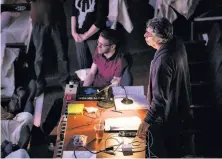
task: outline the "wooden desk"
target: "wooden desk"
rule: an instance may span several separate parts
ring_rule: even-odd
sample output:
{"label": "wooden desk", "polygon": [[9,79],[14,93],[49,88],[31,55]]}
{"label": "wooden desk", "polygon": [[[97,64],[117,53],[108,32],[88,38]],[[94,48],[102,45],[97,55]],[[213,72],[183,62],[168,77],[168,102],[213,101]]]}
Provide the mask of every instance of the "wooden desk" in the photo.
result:
{"label": "wooden desk", "polygon": [[[124,117],[137,116],[143,120],[145,116],[147,110],[135,110],[121,111],[124,113],[119,113],[111,111],[115,108],[106,109],[102,109],[98,107],[97,106],[97,102],[95,101],[76,101],[72,103],[81,103],[85,105],[85,107],[95,107],[100,109],[97,113],[98,118],[95,119],[96,115],[94,114],[85,114],[88,116],[82,115],[68,115],[67,122],[67,124],[65,132],[63,145],[62,152],[65,151],[72,151],[74,150],[73,141],[73,139],[72,141],[74,135],[84,135],[88,136],[87,143],[86,147],[93,151],[96,151],[101,150],[105,148],[105,139],[110,136],[113,135],[117,136],[117,133],[105,132],[102,140],[96,140],[95,137],[95,132],[93,128],[94,125],[99,122],[99,118],[100,119],[104,122],[106,118],[120,117]],[[145,158],[145,143],[142,143],[140,147],[136,149],[133,150],[135,151],[139,151],[141,152],[136,152],[129,156],[124,156],[122,152],[118,152],[114,155],[107,154],[102,152],[97,154],[97,158]],[[133,141],[134,138],[126,138],[114,137],[116,138],[121,142],[123,139],[125,144]],[[116,140],[110,139],[108,139],[106,144],[107,147],[116,144],[118,144]],[[57,152],[57,148],[62,145],[61,144],[60,145],[58,141],[54,152],[54,157],[58,157]],[[143,142],[143,141],[136,137],[136,140]],[[59,142],[59,139],[60,135],[58,134],[57,139]],[[80,148],[79,147],[78,151],[83,150],[85,150]],[[83,126],[83,125],[87,125],[88,126]]]}

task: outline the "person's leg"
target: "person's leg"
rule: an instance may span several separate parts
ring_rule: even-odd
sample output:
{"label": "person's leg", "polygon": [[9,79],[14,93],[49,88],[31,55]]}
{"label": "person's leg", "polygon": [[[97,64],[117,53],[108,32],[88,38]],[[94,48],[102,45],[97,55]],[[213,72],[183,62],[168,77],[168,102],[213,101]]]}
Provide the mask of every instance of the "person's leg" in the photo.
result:
{"label": "person's leg", "polygon": [[88,54],[88,48],[86,42],[76,42],[76,52],[77,60],[79,65],[79,69],[83,69],[91,67],[90,66],[88,63],[87,52]]}
{"label": "person's leg", "polygon": [[59,72],[60,76],[60,83],[64,85],[67,81],[69,76],[68,68],[67,57],[67,45],[62,42],[66,41],[68,40],[64,38],[66,37],[61,35],[66,33],[62,33],[58,26],[53,26],[51,32],[52,39],[54,43],[55,48],[56,48],[58,67]]}
{"label": "person's leg", "polygon": [[44,49],[46,41],[45,42],[47,30],[48,29],[44,26],[38,25],[34,25],[33,28],[33,33],[32,31],[33,37],[33,41],[35,48],[36,52],[35,61],[35,69],[36,77],[37,89],[36,96],[40,96],[43,93],[45,84],[44,74],[43,63]]}
{"label": "person's leg", "polygon": [[93,56],[96,50],[97,46],[97,40],[87,40],[87,44],[89,48],[90,52],[93,58]]}
{"label": "person's leg", "polygon": [[167,158],[178,158],[182,157],[182,154],[180,142],[180,135],[179,131],[176,130],[176,128],[173,130],[167,130],[163,132],[165,132],[164,135],[164,142],[167,153]]}
{"label": "person's leg", "polygon": [[27,149],[28,144],[30,140],[30,130],[28,125],[24,125],[21,129],[20,136],[18,143],[19,148],[26,149]]}
{"label": "person's leg", "polygon": [[28,91],[29,95],[24,108],[24,112],[28,112],[32,114],[34,113],[34,108],[35,110],[34,105],[34,99],[36,92],[36,88],[37,90],[35,80],[31,80],[29,83],[28,87]]}
{"label": "person's leg", "polygon": [[63,106],[63,99],[61,98],[59,98],[55,100],[45,120],[42,124],[41,126],[42,132],[44,132],[45,135],[47,135],[52,131],[59,121],[60,117],[61,117],[61,113]]}

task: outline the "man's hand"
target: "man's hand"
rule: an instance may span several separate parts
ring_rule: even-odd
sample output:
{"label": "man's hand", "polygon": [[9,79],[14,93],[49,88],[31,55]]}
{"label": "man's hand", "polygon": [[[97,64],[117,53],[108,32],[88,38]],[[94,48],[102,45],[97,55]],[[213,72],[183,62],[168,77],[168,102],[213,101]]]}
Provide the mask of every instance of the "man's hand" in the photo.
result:
{"label": "man's hand", "polygon": [[72,34],[72,35],[76,43],[77,42],[82,42],[83,41],[80,35],[81,34],[75,33]]}
{"label": "man's hand", "polygon": [[145,140],[146,139],[146,135],[149,127],[150,125],[147,123],[143,121],[140,125],[138,131],[137,130],[137,135],[140,139]]}
{"label": "man's hand", "polygon": [[87,32],[83,33],[85,34],[79,34],[80,38],[81,36],[82,41],[84,41],[88,39]]}

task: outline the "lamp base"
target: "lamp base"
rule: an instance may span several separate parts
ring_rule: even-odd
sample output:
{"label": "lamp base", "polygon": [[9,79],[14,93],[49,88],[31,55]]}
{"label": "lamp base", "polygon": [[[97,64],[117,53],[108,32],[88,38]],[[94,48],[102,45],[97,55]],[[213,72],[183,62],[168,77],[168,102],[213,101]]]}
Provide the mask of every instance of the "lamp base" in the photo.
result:
{"label": "lamp base", "polygon": [[123,98],[123,100],[121,102],[124,104],[132,104],[133,102],[133,100],[127,98]]}
{"label": "lamp base", "polygon": [[102,108],[111,108],[115,106],[114,101],[110,100],[100,100],[102,101],[98,101],[97,105]]}

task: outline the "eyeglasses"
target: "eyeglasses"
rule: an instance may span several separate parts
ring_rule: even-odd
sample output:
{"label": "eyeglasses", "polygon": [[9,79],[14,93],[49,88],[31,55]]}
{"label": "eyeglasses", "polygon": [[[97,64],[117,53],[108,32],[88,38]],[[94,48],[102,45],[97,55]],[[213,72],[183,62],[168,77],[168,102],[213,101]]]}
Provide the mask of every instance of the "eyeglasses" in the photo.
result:
{"label": "eyeglasses", "polygon": [[106,47],[113,45],[111,44],[103,44],[98,41],[97,42],[98,47],[99,46]]}

